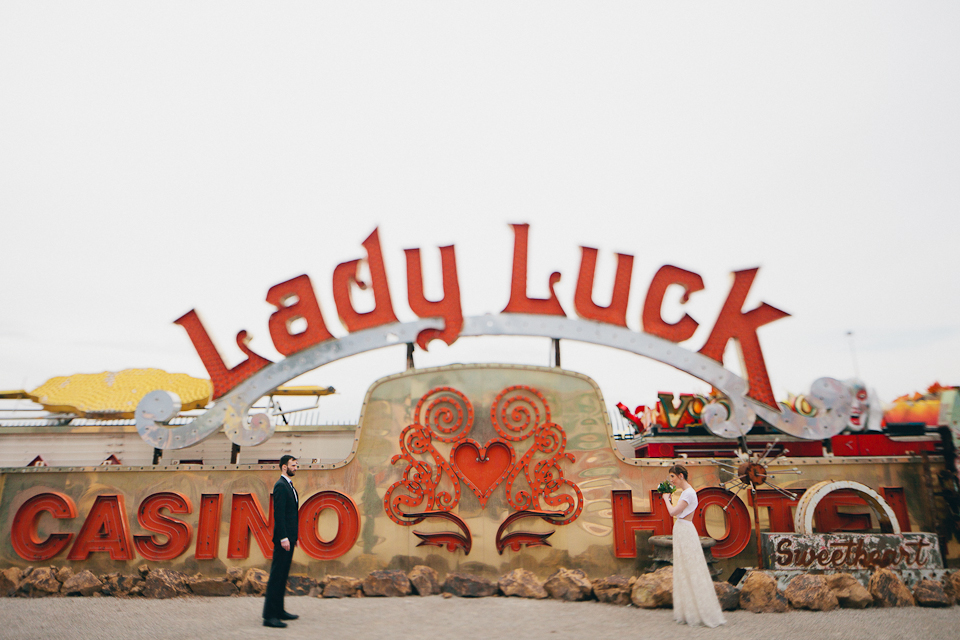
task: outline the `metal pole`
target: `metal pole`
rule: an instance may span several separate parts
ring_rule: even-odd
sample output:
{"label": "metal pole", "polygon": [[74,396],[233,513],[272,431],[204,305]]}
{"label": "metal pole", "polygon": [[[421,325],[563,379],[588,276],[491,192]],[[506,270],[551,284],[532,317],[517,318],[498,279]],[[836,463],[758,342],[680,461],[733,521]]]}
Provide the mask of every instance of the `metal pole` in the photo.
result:
{"label": "metal pole", "polygon": [[756,492],[756,487],[751,484],[751,494],[753,506],[757,553],[757,563],[758,569],[762,570],[764,567],[761,544],[759,515]]}

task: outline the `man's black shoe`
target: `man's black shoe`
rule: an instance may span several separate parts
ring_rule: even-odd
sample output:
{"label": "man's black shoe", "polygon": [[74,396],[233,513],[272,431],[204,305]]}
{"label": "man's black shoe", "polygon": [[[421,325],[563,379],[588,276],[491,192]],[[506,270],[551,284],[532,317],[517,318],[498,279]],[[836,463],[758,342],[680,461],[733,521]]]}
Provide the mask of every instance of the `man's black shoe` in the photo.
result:
{"label": "man's black shoe", "polygon": [[272,618],[266,619],[266,617],[263,621],[263,626],[277,628],[283,628],[288,627],[286,623],[277,618]]}
{"label": "man's black shoe", "polygon": [[286,612],[282,612],[279,617],[280,620],[295,620],[299,618],[299,615],[295,614],[291,614]]}

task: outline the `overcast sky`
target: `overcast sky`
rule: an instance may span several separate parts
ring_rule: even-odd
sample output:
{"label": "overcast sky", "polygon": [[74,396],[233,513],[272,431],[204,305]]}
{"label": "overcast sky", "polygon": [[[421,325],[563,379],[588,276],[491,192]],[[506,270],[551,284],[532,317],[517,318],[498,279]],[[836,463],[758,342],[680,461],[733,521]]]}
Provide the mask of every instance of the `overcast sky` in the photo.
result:
{"label": "overcast sky", "polygon": [[[639,331],[642,300],[657,268],[670,263],[702,274],[706,287],[682,309],[670,295],[663,313],[672,321],[687,310],[701,325],[685,348],[701,348],[729,290],[732,270],[761,267],[745,309],[764,301],[792,315],[759,329],[775,396],[804,392],[818,376],[860,376],[886,400],[939,383],[960,385],[960,3],[658,3],[484,2],[469,3],[5,2],[0,5],[0,261],[4,293],[0,316],[0,389],[33,388],[54,376],[147,366],[208,377],[184,330],[171,321],[196,308],[230,365],[242,359],[233,337],[246,328],[256,352],[277,361],[268,330],[267,288],[304,272],[311,276],[330,330],[342,336],[331,291],[334,266],[364,256],[360,243],[379,226],[397,316],[410,321],[403,248],[421,247],[429,296],[441,293],[438,246],[455,244],[465,316],[500,312],[509,298],[513,222],[530,222],[529,295],[545,296],[550,272],[561,271],[558,298],[571,316],[581,245],[600,249],[596,299],[609,301],[617,252],[636,255],[628,324]],[[706,392],[704,383],[639,356],[564,342],[563,366],[597,379],[609,404],[652,404],[659,390]],[[313,370],[297,382],[336,386],[341,395],[321,400],[330,421],[354,421],[371,382],[405,368],[402,345]],[[463,338],[449,348],[437,342],[415,356],[419,366],[467,362],[549,363],[548,339]]]}

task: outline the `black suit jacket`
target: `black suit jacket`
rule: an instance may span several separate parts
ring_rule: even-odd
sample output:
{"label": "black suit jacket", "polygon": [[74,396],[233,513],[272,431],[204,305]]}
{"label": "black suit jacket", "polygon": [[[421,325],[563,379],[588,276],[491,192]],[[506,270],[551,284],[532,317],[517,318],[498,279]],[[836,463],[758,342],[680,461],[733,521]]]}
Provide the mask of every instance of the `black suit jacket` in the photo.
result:
{"label": "black suit jacket", "polygon": [[274,522],[273,542],[278,547],[282,539],[287,538],[291,544],[291,549],[298,541],[298,503],[292,487],[287,480],[282,477],[277,480],[273,490]]}

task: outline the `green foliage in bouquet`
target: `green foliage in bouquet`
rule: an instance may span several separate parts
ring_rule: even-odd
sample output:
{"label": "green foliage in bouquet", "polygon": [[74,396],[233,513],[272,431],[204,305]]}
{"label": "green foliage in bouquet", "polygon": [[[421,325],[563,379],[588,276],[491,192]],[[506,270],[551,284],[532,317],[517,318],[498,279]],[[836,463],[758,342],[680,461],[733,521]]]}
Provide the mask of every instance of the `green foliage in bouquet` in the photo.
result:
{"label": "green foliage in bouquet", "polygon": [[665,481],[661,482],[657,489],[658,492],[662,493],[671,494],[675,492],[676,488],[670,482],[665,480]]}

